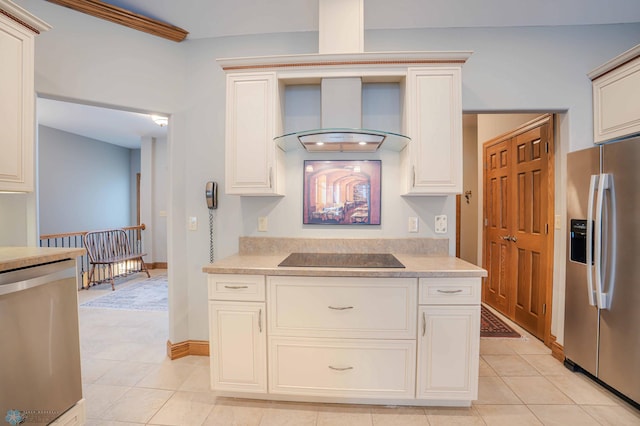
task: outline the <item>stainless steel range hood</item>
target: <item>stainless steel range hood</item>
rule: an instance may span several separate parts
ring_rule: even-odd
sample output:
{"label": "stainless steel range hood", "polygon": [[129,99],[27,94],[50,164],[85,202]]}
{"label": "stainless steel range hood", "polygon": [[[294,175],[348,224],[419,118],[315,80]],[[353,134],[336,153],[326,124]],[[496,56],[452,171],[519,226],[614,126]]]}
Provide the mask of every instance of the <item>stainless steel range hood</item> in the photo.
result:
{"label": "stainless steel range hood", "polygon": [[[358,77],[342,77],[338,78],[322,78],[321,83],[321,128],[289,133],[273,138],[285,152],[301,145],[309,152],[374,152],[384,144],[385,148],[399,151],[405,147],[410,138],[399,134],[382,130],[362,129],[362,80]],[[363,0],[319,0],[319,29],[320,53],[363,53],[364,28],[363,23]]]}

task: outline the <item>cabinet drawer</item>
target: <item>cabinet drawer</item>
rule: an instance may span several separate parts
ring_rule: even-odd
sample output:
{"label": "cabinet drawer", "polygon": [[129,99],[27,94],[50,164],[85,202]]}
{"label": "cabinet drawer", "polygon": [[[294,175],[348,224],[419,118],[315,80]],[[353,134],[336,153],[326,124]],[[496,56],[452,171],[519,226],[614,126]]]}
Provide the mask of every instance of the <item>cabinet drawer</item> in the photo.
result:
{"label": "cabinet drawer", "polygon": [[208,285],[209,299],[216,300],[251,301],[265,301],[265,277],[262,275],[237,275],[215,274],[208,274]]}
{"label": "cabinet drawer", "polygon": [[269,316],[268,327],[271,335],[310,337],[390,338],[415,339],[417,302],[417,280],[409,278],[345,278],[291,277],[268,277],[269,305]]}
{"label": "cabinet drawer", "polygon": [[457,305],[471,305],[480,304],[481,292],[481,279],[473,277],[466,277],[464,278],[420,278],[419,283],[419,304],[424,305],[448,305],[452,304]]}
{"label": "cabinet drawer", "polygon": [[413,398],[415,390],[415,341],[381,341],[367,340],[284,338],[272,337],[269,341],[269,393],[307,395],[331,397],[391,398]]}

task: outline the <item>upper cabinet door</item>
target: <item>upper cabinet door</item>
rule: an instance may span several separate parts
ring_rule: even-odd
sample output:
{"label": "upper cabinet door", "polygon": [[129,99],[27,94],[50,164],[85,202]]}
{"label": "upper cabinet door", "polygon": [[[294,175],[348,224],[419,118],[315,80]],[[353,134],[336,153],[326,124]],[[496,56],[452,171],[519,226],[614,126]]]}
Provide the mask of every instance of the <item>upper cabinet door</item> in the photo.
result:
{"label": "upper cabinet door", "polygon": [[[594,142],[600,143],[629,136],[640,132],[640,56],[634,60],[616,68],[593,80]],[[639,55],[640,49],[636,49]]]}
{"label": "upper cabinet door", "polygon": [[275,73],[266,72],[264,73],[240,73],[227,75],[226,126],[226,193],[241,195],[284,195],[284,174],[281,169],[284,164],[283,153],[272,140],[281,127],[278,81]]}
{"label": "upper cabinet door", "polygon": [[35,100],[34,87],[34,33],[4,15],[0,14],[0,50],[2,57],[0,65],[0,142],[0,191],[32,192],[34,188],[34,135],[35,123],[34,104]]}
{"label": "upper cabinet door", "polygon": [[404,185],[402,191],[403,195],[442,195],[460,193],[462,189],[462,112],[461,89],[461,68],[457,66],[438,67],[408,68],[406,87],[406,128],[408,135],[412,139],[402,154],[402,161]]}

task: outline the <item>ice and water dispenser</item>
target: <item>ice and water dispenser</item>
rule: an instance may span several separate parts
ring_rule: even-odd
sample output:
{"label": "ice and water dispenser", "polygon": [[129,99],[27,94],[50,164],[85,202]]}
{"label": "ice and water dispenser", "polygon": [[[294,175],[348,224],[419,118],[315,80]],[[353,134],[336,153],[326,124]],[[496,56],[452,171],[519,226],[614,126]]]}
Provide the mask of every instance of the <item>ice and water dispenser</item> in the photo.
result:
{"label": "ice and water dispenser", "polygon": [[[576,262],[586,264],[587,260],[587,220],[581,219],[570,219],[570,260]],[[593,253],[593,239],[590,244]]]}

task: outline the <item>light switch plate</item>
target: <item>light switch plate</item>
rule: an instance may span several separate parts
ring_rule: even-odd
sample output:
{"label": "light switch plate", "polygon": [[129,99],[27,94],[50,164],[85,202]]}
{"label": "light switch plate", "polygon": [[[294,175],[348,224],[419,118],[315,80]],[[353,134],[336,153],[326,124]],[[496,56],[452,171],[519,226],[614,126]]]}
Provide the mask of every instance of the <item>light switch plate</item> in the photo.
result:
{"label": "light switch plate", "polygon": [[258,231],[261,232],[267,232],[268,228],[268,222],[267,217],[258,217]]}
{"label": "light switch plate", "polygon": [[408,232],[412,233],[416,233],[418,232],[419,220],[417,217],[409,217],[408,220]]}
{"label": "light switch plate", "polygon": [[555,229],[561,229],[562,221],[561,215],[555,215],[555,221],[554,225]]}
{"label": "light switch plate", "polygon": [[436,215],[435,218],[435,223],[434,232],[440,234],[448,233],[447,232],[447,216],[445,215]]}
{"label": "light switch plate", "polygon": [[197,217],[189,217],[188,220],[188,229],[192,231],[198,230],[197,229]]}

